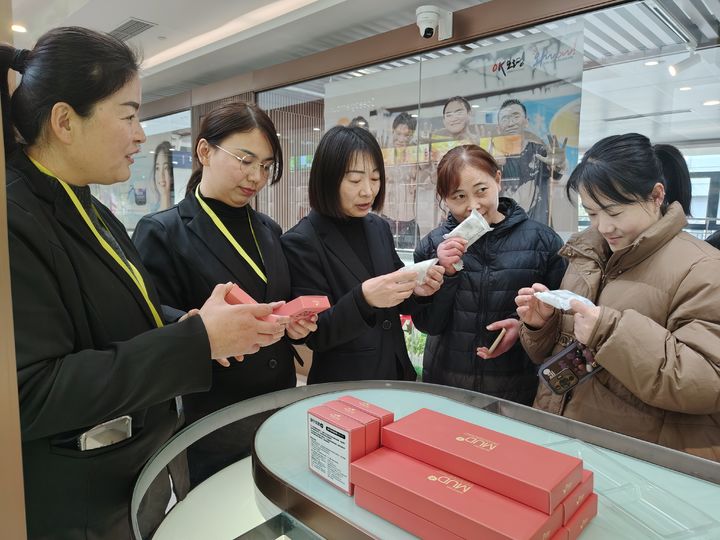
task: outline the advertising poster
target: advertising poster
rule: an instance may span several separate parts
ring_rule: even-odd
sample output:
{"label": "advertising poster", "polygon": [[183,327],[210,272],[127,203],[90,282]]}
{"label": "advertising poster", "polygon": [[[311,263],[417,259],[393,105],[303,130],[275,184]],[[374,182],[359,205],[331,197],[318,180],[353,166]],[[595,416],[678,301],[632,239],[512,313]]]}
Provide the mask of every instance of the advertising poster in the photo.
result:
{"label": "advertising poster", "polygon": [[131,234],[137,223],[144,215],[170,207],[184,198],[185,190],[192,170],[192,158],[190,144],[190,113],[186,111],[164,117],[143,122],[147,140],[143,144],[140,152],[134,156],[134,162],[131,166],[131,175],[128,181],[106,186],[92,184],[93,195],[109,208]]}
{"label": "advertising poster", "polygon": [[[566,199],[564,185],[578,158],[578,137],[583,60],[582,33],[576,29],[563,36],[540,34],[486,47],[478,47],[395,70],[377,73],[367,78],[372,85],[365,88],[362,80],[342,81],[327,87],[325,114],[326,125],[347,124],[358,118],[373,132],[383,148],[387,177],[386,202],[383,214],[391,225],[398,248],[412,248],[418,240],[445,219],[446,211],[435,195],[436,167],[443,155],[454,146],[474,143],[490,151],[502,169],[502,195],[514,198],[533,219],[550,225],[565,237],[577,229],[577,202]],[[400,74],[404,70],[407,76],[404,81]],[[407,78],[418,77],[419,82]]]}

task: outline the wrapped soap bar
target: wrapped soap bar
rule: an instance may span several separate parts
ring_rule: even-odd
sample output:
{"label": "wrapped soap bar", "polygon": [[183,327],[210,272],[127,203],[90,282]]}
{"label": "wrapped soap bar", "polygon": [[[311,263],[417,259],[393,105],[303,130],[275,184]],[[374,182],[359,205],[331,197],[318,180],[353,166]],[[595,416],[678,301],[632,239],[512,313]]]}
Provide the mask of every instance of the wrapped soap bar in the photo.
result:
{"label": "wrapped soap bar", "polygon": [[[466,239],[468,248],[476,241],[492,229],[483,216],[474,208],[468,218],[467,218],[449,233],[445,234],[442,238],[446,239],[454,237],[460,237]],[[452,265],[458,271],[463,269],[463,261],[462,260]]]}
{"label": "wrapped soap bar", "polygon": [[571,291],[562,289],[560,290],[538,292],[534,292],[534,296],[543,302],[556,308],[567,311],[571,309],[570,302],[572,300],[576,300],[590,306],[594,306],[594,303],[588,299]]}
{"label": "wrapped soap bar", "polygon": [[434,265],[438,262],[438,258],[433,258],[427,260],[412,264],[406,266],[400,269],[400,271],[413,272],[417,272],[417,276],[416,283],[421,286],[425,281],[426,276],[428,269]]}

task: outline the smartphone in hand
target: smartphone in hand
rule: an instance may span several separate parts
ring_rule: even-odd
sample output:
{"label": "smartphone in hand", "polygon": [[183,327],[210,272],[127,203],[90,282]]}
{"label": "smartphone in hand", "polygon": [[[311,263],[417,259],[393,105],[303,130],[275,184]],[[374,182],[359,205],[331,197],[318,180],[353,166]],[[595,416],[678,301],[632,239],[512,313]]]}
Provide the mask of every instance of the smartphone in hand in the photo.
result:
{"label": "smartphone in hand", "polygon": [[488,354],[492,354],[500,343],[507,332],[505,328],[502,329],[498,331],[494,331],[490,332],[496,336],[491,344],[488,348]]}

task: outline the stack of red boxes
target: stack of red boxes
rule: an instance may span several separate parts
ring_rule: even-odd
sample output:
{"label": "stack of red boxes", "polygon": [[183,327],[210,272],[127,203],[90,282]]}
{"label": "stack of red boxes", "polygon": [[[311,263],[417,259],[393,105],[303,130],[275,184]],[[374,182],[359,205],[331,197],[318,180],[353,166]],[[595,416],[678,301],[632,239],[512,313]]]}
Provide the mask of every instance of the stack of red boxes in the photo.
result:
{"label": "stack of red boxes", "polygon": [[353,495],[353,484],[350,466],[354,461],[377,450],[380,445],[381,428],[393,422],[394,416],[391,412],[350,396],[345,396],[337,400],[331,401],[308,410],[308,427],[309,465],[311,470],[349,495]]}
{"label": "stack of red boxes", "polygon": [[[309,426],[323,416],[326,422],[341,422],[332,425],[349,428],[350,450],[347,454],[346,484],[339,487],[351,495],[354,489],[356,504],[423,538],[457,539],[461,538],[569,540],[577,538],[597,512],[597,496],[593,492],[593,474],[583,469],[579,459],[427,409],[421,409],[391,424],[393,414],[351,397],[309,410]],[[352,418],[339,408],[345,403],[379,421],[363,421],[362,417]],[[336,484],[313,465],[323,453],[313,449],[313,439],[311,435],[310,464],[312,469]],[[374,431],[381,425],[381,448],[376,448]],[[339,414],[342,418],[331,418],[328,411]]]}

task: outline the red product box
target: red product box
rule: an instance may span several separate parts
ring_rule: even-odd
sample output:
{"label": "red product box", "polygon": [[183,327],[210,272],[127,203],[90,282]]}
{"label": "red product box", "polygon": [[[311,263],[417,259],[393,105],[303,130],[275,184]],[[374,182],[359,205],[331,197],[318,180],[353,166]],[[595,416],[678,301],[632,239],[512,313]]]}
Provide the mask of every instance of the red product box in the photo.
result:
{"label": "red product box", "polygon": [[587,500],[588,496],[592,494],[594,485],[593,476],[593,472],[586,470],[582,470],[582,482],[562,501],[561,505],[563,509],[563,525],[566,525],[573,516],[580,508],[583,503]]}
{"label": "red product box", "polygon": [[377,515],[420,538],[439,540],[462,540],[461,537],[407,510],[402,507],[356,485],[354,498],[357,505]]}
{"label": "red product box", "polygon": [[572,517],[567,524],[562,527],[562,529],[567,531],[567,536],[568,540],[575,540],[579,537],[590,522],[597,514],[598,508],[598,494],[592,493],[586,500],[579,509]]}
{"label": "red product box", "polygon": [[[257,302],[247,293],[234,283],[232,289],[225,295],[225,301],[229,304],[235,305],[250,304],[257,304]],[[277,318],[277,315],[273,313],[261,319],[269,322],[276,322]]]}
{"label": "red product box", "polygon": [[295,320],[304,319],[308,319],[317,314],[330,308],[329,299],[325,296],[301,296],[272,311],[275,315],[288,316]]}
{"label": "red product box", "polygon": [[365,426],[365,450],[368,454],[380,447],[380,419],[364,412],[340,400],[335,400],[325,403],[324,405],[345,415],[359,422]]}
{"label": "red product box", "polygon": [[349,395],[338,398],[339,400],[349,404],[352,406],[380,419],[381,427],[388,425],[394,421],[394,413]]}
{"label": "red product box", "polygon": [[582,460],[443,414],[427,409],[421,409],[381,429],[382,445],[391,449],[445,470],[550,515],[574,488],[580,484],[582,477]]}
{"label": "red product box", "polygon": [[[436,525],[462,538],[481,538],[485,540],[515,539],[532,540],[548,540],[561,527],[562,515],[559,510],[550,516],[438,468],[386,448],[381,448],[351,464],[353,480],[357,487],[373,493],[413,514],[432,521]],[[390,520],[398,524],[402,516],[392,515]],[[387,507],[387,512],[391,512],[391,507]]]}
{"label": "red product box", "polygon": [[308,409],[308,445],[309,469],[350,496],[354,492],[351,478],[350,463],[366,455],[365,444],[365,426],[359,422],[343,414],[328,407],[322,405]]}
{"label": "red product box", "polygon": [[253,298],[241,288],[234,283],[232,289],[226,294],[225,299],[227,303],[235,305],[250,304],[257,304],[256,300]]}

